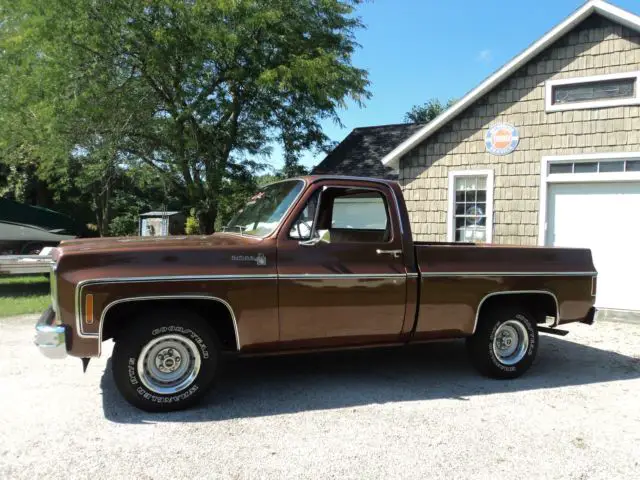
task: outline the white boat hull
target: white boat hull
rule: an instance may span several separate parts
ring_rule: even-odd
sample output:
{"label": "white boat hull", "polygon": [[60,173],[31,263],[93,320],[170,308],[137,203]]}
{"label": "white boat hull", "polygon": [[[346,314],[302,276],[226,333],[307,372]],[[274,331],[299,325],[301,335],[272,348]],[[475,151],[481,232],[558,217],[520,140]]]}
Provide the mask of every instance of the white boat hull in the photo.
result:
{"label": "white boat hull", "polygon": [[40,227],[20,224],[0,222],[0,242],[59,242],[63,240],[76,238],[72,235],[62,234],[56,231],[47,230]]}

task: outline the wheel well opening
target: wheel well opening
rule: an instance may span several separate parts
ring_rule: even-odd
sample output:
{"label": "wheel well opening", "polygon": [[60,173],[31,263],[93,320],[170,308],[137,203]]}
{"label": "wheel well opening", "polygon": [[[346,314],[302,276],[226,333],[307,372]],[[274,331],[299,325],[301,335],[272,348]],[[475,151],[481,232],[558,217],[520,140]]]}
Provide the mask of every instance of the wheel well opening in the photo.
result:
{"label": "wheel well opening", "polygon": [[236,351],[238,346],[236,339],[233,317],[226,305],[219,301],[204,299],[156,299],[152,300],[135,300],[123,302],[115,305],[107,311],[104,319],[102,340],[117,339],[118,335],[132,323],[135,318],[156,310],[186,310],[194,312],[203,318],[216,334],[224,350]]}
{"label": "wheel well opening", "polygon": [[558,314],[556,301],[554,296],[551,293],[539,292],[514,293],[506,292],[496,294],[489,297],[483,302],[478,313],[478,319],[480,319],[484,313],[492,309],[508,306],[521,308],[531,314],[537,323],[545,323],[548,317],[556,318]]}

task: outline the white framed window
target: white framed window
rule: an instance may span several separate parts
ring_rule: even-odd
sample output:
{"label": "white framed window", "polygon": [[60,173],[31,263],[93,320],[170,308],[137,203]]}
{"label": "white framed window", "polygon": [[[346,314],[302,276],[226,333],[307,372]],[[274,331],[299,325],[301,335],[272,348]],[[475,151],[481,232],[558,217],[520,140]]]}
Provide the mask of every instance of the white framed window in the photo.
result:
{"label": "white framed window", "polygon": [[622,159],[617,160],[608,158],[602,159],[595,158],[591,160],[559,160],[547,163],[548,168],[547,175],[552,176],[570,174],[604,174],[624,172],[627,173],[640,172],[640,160],[636,157],[632,157],[628,159]]}
{"label": "white framed window", "polygon": [[452,242],[467,242],[488,243],[492,242],[493,220],[493,194],[494,174],[493,170],[469,170],[465,171],[449,171],[448,208],[448,230],[447,241]]}
{"label": "white framed window", "polygon": [[545,83],[545,106],[547,112],[613,107],[618,106],[636,105],[640,104],[640,71],[586,77],[572,78],[557,80],[550,80]]}

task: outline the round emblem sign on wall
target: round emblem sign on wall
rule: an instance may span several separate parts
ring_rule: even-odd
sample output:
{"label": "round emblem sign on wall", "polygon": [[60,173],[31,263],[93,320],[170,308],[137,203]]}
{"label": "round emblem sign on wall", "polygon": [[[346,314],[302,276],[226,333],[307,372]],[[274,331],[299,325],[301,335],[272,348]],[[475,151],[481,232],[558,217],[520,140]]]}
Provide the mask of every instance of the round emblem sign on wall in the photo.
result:
{"label": "round emblem sign on wall", "polygon": [[500,123],[491,127],[487,132],[485,139],[485,144],[488,152],[494,155],[506,155],[512,152],[517,148],[519,141],[519,133],[515,126],[505,123]]}

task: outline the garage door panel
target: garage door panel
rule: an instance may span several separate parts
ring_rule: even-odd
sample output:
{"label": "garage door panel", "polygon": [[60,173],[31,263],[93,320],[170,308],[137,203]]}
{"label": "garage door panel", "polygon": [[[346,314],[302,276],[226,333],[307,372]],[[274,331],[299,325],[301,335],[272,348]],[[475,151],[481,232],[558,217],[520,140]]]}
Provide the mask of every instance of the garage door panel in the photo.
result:
{"label": "garage door panel", "polygon": [[547,235],[546,244],[567,247],[582,247],[591,248],[595,265],[599,275],[596,305],[601,308],[640,310],[640,297],[635,286],[634,273],[640,270],[640,256],[637,249],[640,244],[640,182],[616,183],[586,183],[552,184],[549,188],[549,195]]}

